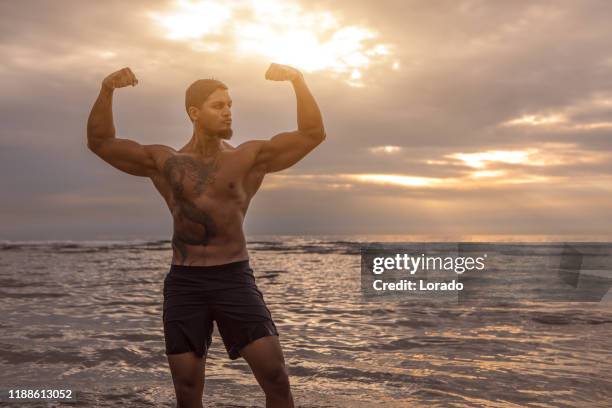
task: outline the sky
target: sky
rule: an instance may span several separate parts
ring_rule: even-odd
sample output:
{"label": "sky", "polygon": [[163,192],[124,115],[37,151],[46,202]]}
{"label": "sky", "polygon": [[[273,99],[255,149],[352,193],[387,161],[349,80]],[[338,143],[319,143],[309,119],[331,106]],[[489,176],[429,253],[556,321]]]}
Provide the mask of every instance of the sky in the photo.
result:
{"label": "sky", "polygon": [[245,223],[246,234],[280,234],[533,235],[612,236],[612,47],[612,3],[604,0],[511,1],[460,0],[436,1],[278,1],[112,1],[25,1],[0,3],[0,192],[0,240],[105,239],[146,236],[171,237],[171,215],[149,179],[120,173],[86,149],[86,120],[103,78],[109,73],[128,65],[139,79],[139,85],[115,92],[114,110],[117,136],[147,144],[166,144],[178,150],[191,138],[191,125],[184,110],[184,90],[194,79],[214,77],[227,83],[233,100],[233,145],[296,129],[295,98],[290,84],[266,81],[263,74],[272,61],[301,68],[324,117],[327,140],[301,162],[285,171],[268,175],[251,204]]}

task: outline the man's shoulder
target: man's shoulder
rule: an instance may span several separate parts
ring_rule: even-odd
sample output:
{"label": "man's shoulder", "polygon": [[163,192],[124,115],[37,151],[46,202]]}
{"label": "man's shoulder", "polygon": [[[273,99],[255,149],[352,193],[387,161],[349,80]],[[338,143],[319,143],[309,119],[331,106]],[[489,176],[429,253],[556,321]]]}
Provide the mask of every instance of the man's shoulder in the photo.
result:
{"label": "man's shoulder", "polygon": [[265,140],[261,140],[253,139],[244,142],[237,146],[236,149],[241,149],[249,151],[252,150],[257,150],[261,148],[267,141]]}
{"label": "man's shoulder", "polygon": [[148,154],[152,157],[156,164],[157,169],[161,170],[167,159],[179,153],[173,148],[169,146],[161,144],[150,144],[144,146]]}
{"label": "man's shoulder", "polygon": [[268,141],[264,140],[260,140],[252,139],[254,140],[249,140],[242,143],[235,147],[235,151],[243,155],[253,158],[255,158],[265,145]]}
{"label": "man's shoulder", "polygon": [[169,146],[161,144],[149,144],[144,146],[152,153],[169,154],[177,154],[178,152],[173,148]]}
{"label": "man's shoulder", "polygon": [[240,155],[245,158],[245,162],[251,170],[261,170],[258,162],[258,158],[261,152],[269,141],[265,140],[252,139],[244,142],[237,146],[235,149],[240,152]]}

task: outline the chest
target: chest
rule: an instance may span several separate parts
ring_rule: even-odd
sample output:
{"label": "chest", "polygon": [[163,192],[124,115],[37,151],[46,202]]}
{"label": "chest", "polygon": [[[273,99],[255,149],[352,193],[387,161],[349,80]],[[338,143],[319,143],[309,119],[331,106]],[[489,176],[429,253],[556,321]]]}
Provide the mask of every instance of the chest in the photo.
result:
{"label": "chest", "polygon": [[244,184],[245,172],[244,168],[237,163],[233,163],[225,157],[219,157],[209,160],[205,160],[187,155],[176,155],[167,159],[164,164],[161,176],[169,191],[175,200],[182,200],[193,201],[204,196],[215,199],[232,200],[240,200],[244,198],[245,194]]}

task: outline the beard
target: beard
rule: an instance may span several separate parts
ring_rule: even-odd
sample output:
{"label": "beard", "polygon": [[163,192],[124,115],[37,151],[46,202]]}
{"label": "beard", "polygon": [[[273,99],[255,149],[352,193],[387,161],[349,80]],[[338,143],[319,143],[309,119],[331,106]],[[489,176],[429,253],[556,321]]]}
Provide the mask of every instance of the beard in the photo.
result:
{"label": "beard", "polygon": [[215,130],[205,127],[203,129],[205,133],[213,137],[216,137],[220,139],[228,140],[232,137],[233,133],[233,131],[231,127],[221,130]]}
{"label": "beard", "polygon": [[233,134],[233,131],[231,127],[224,130],[219,131],[215,132],[215,136],[221,139],[230,140]]}

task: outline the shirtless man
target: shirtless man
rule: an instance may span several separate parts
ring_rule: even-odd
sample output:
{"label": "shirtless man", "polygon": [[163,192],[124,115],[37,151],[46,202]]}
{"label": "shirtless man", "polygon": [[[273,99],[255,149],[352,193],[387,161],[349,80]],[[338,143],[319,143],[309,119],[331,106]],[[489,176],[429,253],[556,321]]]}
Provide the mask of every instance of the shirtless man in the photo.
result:
{"label": "shirtless man", "polygon": [[293,400],[277,330],[261,293],[257,288],[249,262],[243,223],[250,202],[267,173],[280,171],[294,165],[326,138],[320,111],[301,74],[296,68],[272,63],[264,76],[267,80],[291,82],[297,98],[297,130],[278,134],[269,140],[252,140],[235,147],[226,142],[232,135],[232,102],[227,87],[220,81],[209,79],[195,81],[186,91],[186,111],[193,124],[193,135],[186,145],[177,151],[166,145],[142,145],[132,140],[115,138],[112,109],[112,97],[115,89],[138,84],[137,78],[128,67],[108,75],[103,81],[99,95],[91,111],[87,126],[88,149],[114,167],[133,176],[149,177],[166,202],[174,220],[172,243],[173,253],[170,269],[164,281],[163,321],[166,352],[174,385],[178,407],[202,407],[206,355],[211,342],[212,322],[216,321],[229,357],[235,359],[241,356],[247,361],[265,394],[267,407],[293,407]]}

